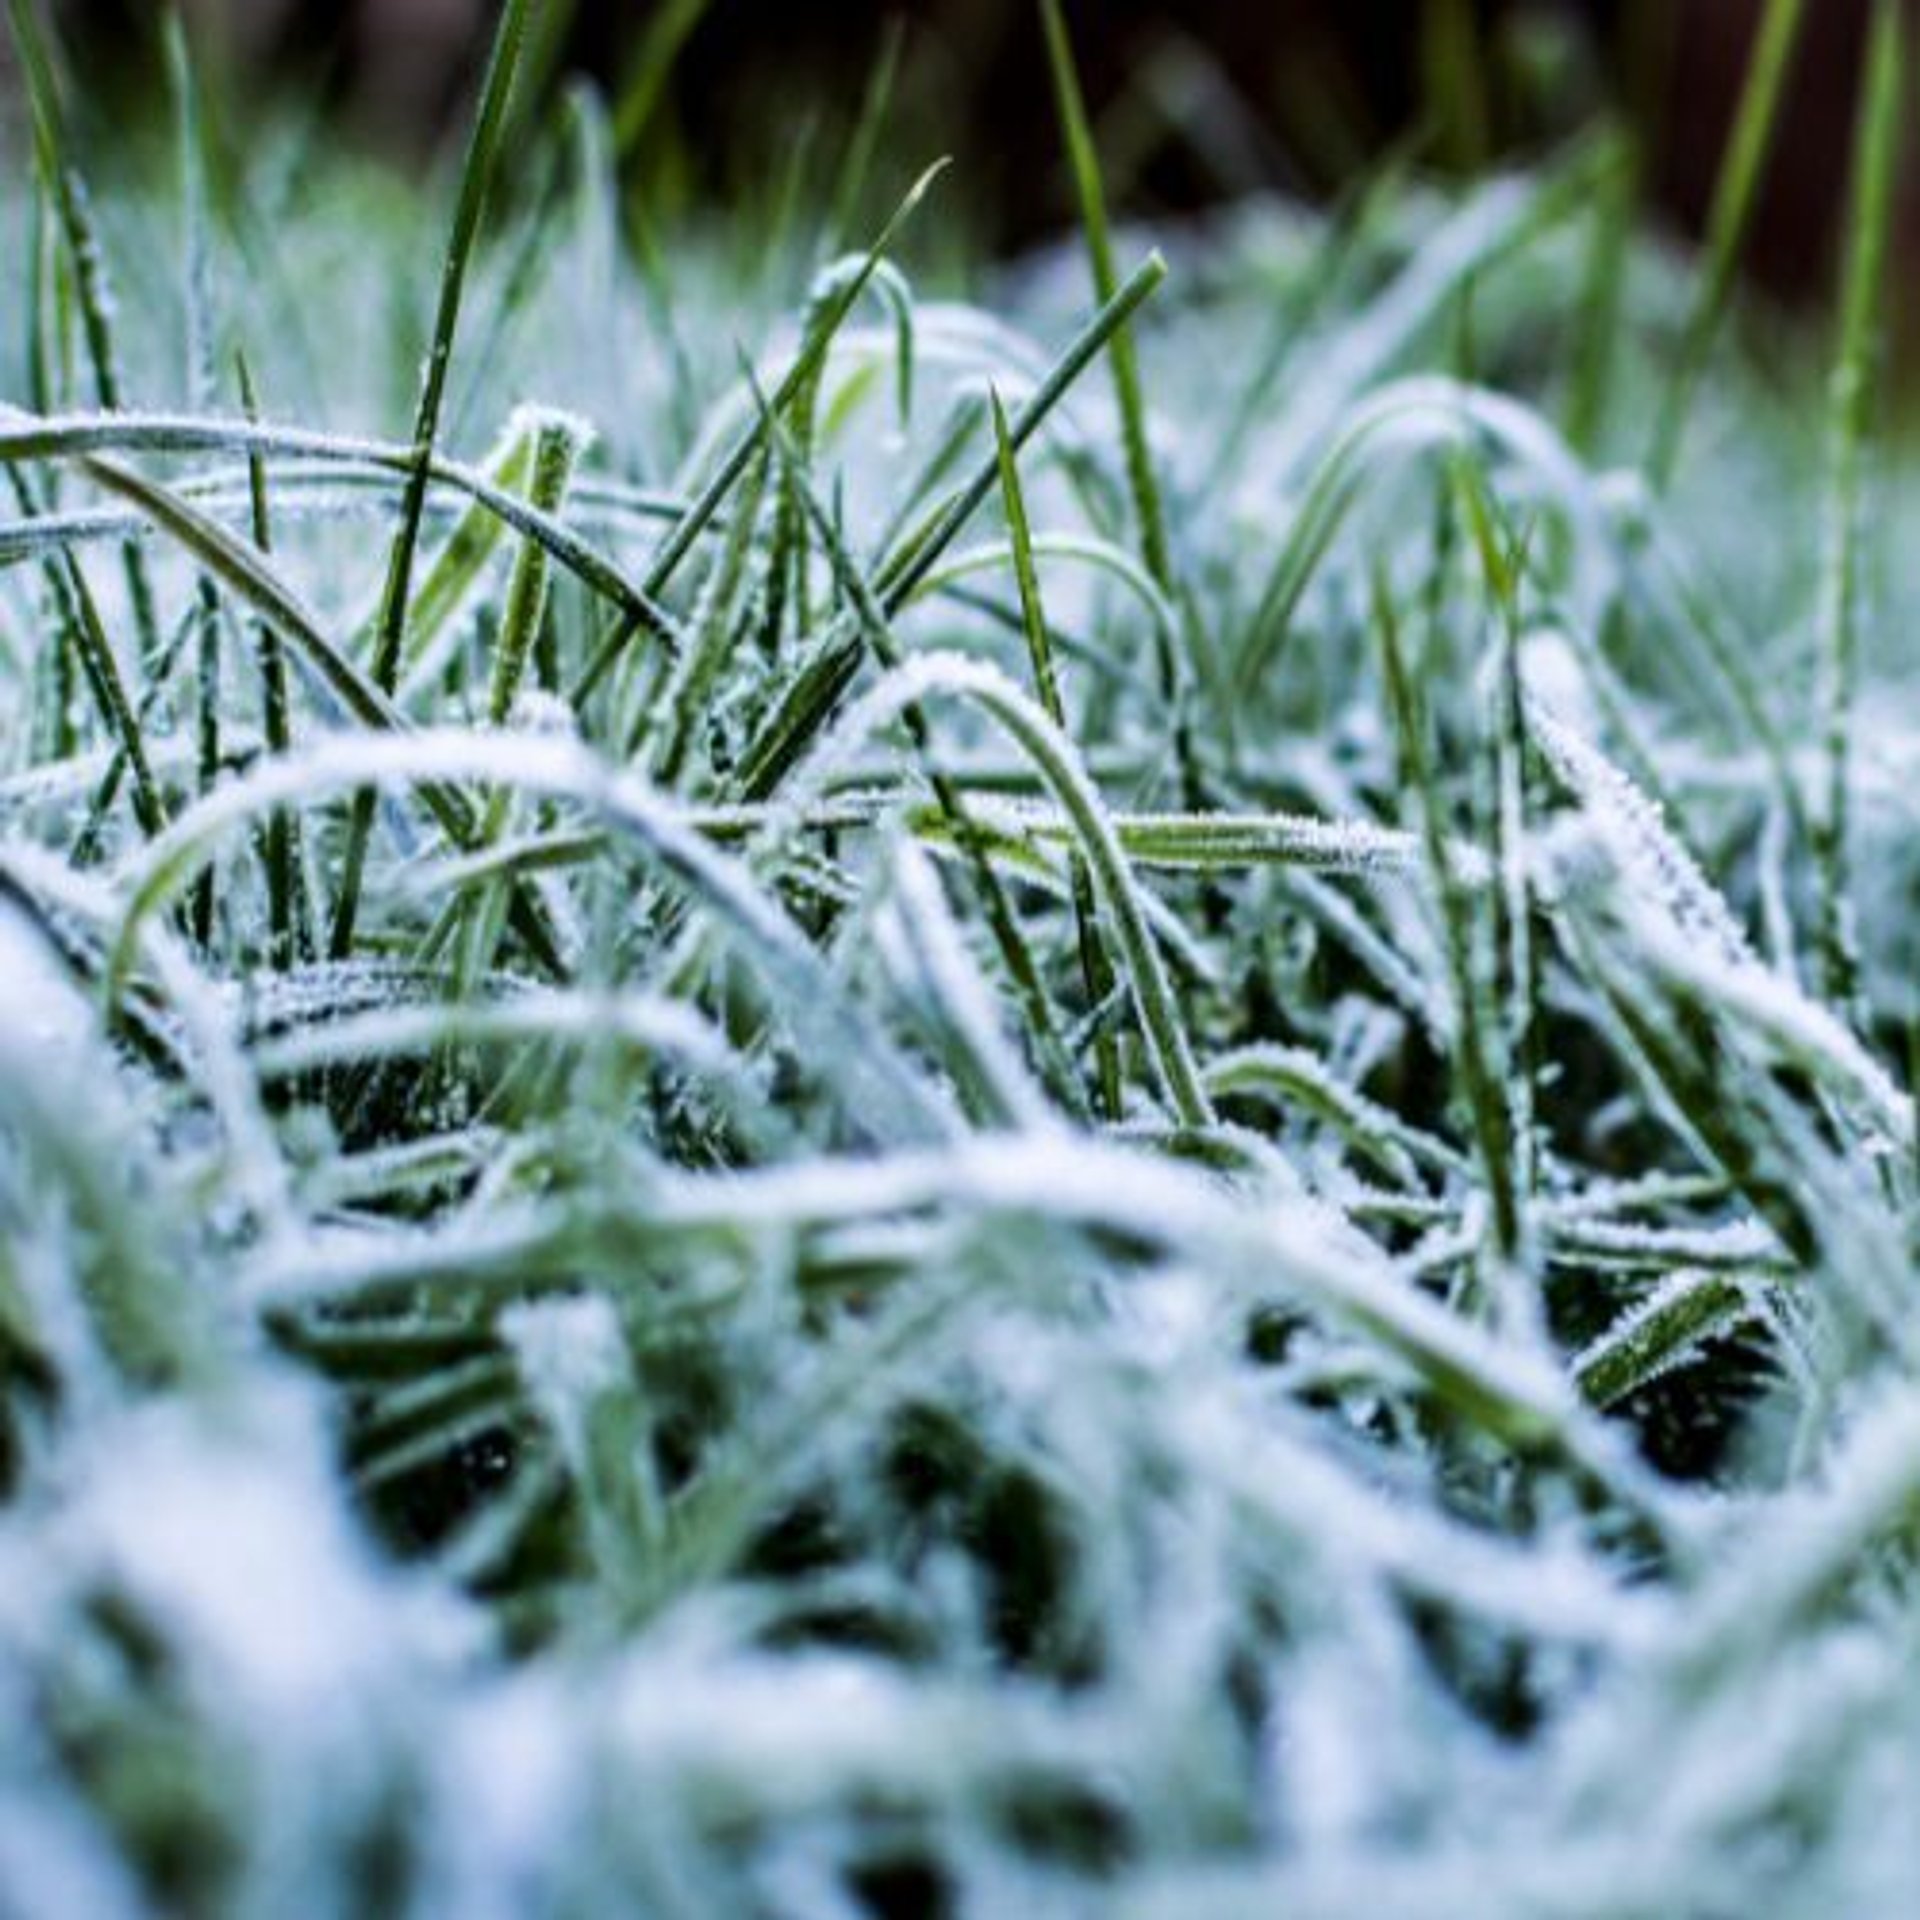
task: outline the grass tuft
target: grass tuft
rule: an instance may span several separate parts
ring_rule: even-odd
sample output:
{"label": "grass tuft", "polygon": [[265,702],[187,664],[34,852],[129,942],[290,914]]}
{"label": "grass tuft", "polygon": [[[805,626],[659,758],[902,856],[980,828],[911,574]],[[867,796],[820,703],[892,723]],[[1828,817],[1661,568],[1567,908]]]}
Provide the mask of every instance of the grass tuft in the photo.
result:
{"label": "grass tuft", "polygon": [[[1253,205],[1154,230],[1124,272],[1058,7],[1040,17],[1081,213],[1079,241],[1019,267],[962,260],[967,162],[922,171],[866,244],[837,251],[898,157],[891,40],[845,143],[794,152],[765,208],[630,221],[669,62],[699,5],[663,9],[621,110],[577,96],[549,137],[513,78],[552,59],[557,13],[510,4],[450,210],[315,145],[289,212],[273,127],[244,167],[212,165],[223,105],[173,38],[175,167],[77,151],[36,14],[9,0],[30,80],[34,166],[0,178],[7,497],[0,548],[0,1911],[28,1915],[376,1913],[1909,1913],[1920,1895],[1904,1814],[1916,1795],[1920,864],[1910,672],[1891,650],[1920,583],[1895,540],[1914,455],[1874,409],[1906,63],[1898,7],[1880,5],[1862,91],[1836,339],[1721,325],[1801,8],[1771,7],[1703,258],[1682,263],[1630,219],[1635,157],[1607,132],[1509,174],[1434,184],[1401,152],[1340,212]],[[1467,8],[1447,8],[1427,48],[1436,115],[1462,162],[1483,138]],[[421,375],[416,272],[445,260]]]}

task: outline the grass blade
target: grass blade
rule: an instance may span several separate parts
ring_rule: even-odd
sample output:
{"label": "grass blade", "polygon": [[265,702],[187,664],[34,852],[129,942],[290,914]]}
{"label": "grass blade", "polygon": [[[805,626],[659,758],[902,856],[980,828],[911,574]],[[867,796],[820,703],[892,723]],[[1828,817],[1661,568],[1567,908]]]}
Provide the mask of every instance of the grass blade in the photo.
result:
{"label": "grass blade", "polygon": [[[83,334],[99,406],[114,412],[123,405],[124,391],[112,319],[113,302],[106,281],[105,257],[94,225],[85,186],[67,157],[67,134],[52,59],[36,15],[36,0],[8,0],[10,23],[27,88],[35,152],[42,179],[52,198],[77,296]],[[122,561],[143,653],[152,654],[158,643],[158,623],[150,584],[137,547],[123,548]]]}
{"label": "grass blade", "polygon": [[[184,234],[183,283],[186,318],[186,387],[190,403],[198,409],[212,405],[215,313],[206,232],[207,204],[203,135],[189,52],[178,14],[168,13],[163,34],[168,80],[173,99]],[[198,791],[206,794],[217,778],[221,760],[220,604],[212,581],[203,576],[197,584],[195,614],[195,711]],[[205,947],[213,937],[215,906],[214,875],[204,874],[192,906],[191,922],[195,938]]]}
{"label": "grass blade", "polygon": [[[991,398],[996,447],[1000,459],[1003,500],[1011,534],[1013,559],[1036,691],[1043,711],[1056,727],[1067,732],[1067,721],[1055,670],[1034,560],[1032,537],[1004,408],[996,391]],[[1084,989],[1090,1010],[1102,1007],[1112,990],[1114,975],[1099,934],[1090,882],[1083,862],[1074,858],[1071,869],[1073,902]],[[1118,1122],[1122,1113],[1121,1067],[1117,1045],[1110,1031],[1103,1027],[1095,1036],[1096,1071],[1100,1111],[1109,1122]]]}
{"label": "grass blade", "polygon": [[1857,667],[1861,556],[1860,498],[1864,449],[1871,423],[1883,332],[1887,256],[1902,149],[1902,125],[1909,77],[1902,12],[1892,0],[1877,0],[1858,111],[1839,328],[1839,346],[1833,377],[1817,635],[1825,791],[1816,809],[1815,859],[1820,888],[1818,930],[1822,982],[1830,1000],[1851,1008],[1857,990],[1859,959],[1850,892],[1849,827],[1850,739]]}
{"label": "grass blade", "polygon": [[[1073,175],[1096,298],[1103,305],[1113,300],[1119,286],[1098,159],[1059,0],[1040,0],[1040,11],[1054,96]],[[1124,324],[1114,328],[1107,349],[1119,414],[1127,477],[1143,563],[1162,592],[1173,591],[1172,567],[1163,506],[1148,440],[1145,405],[1131,331]],[[1163,695],[1171,697],[1174,662],[1162,660]]]}
{"label": "grass blade", "polygon": [[[271,964],[282,970],[314,958],[314,915],[308,888],[300,822],[292,813],[282,810],[270,814],[265,831]],[[292,748],[291,695],[284,650],[278,630],[266,619],[257,619],[252,627],[261,680],[263,726],[269,753],[282,757]],[[251,538],[263,556],[272,552],[272,529],[265,463],[258,450],[248,455]],[[236,357],[236,373],[243,407],[250,419],[257,414],[257,396],[248,362],[243,352]]]}
{"label": "grass blade", "polygon": [[[532,0],[504,0],[463,168],[455,216],[443,267],[436,317],[414,425],[412,463],[402,503],[400,524],[390,551],[371,671],[372,682],[383,694],[392,692],[397,682],[414,561],[469,262],[489,194]],[[373,821],[373,798],[356,798],[349,821],[329,941],[331,955],[342,959],[352,951],[367,844]]]}
{"label": "grass blade", "polygon": [[1708,218],[1704,247],[1705,267],[1678,351],[1647,462],[1649,477],[1657,491],[1666,488],[1677,462],[1693,402],[1727,307],[1736,269],[1767,167],[1798,40],[1808,9],[1804,0],[1769,0],[1756,31],[1733,131],[1723,155]]}
{"label": "grass blade", "polygon": [[[1057,1030],[1050,999],[1018,919],[956,784],[935,762],[930,729],[918,702],[904,708],[902,718],[941,812],[965,858],[996,947],[1026,1017],[1035,1052],[1059,1094],[1076,1107],[1077,1080]],[[763,400],[767,431],[781,458],[788,482],[812,523],[840,587],[853,609],[859,638],[889,673],[901,664],[886,612],[815,494],[790,437]],[[851,683],[854,654],[832,700],[808,716],[806,730],[794,736],[788,754],[796,758],[831,717],[839,688]]]}
{"label": "grass blade", "polygon": [[[824,361],[835,334],[868,286],[895,237],[949,163],[944,158],[921,173],[867,250],[849,270],[836,276],[838,288],[817,309],[818,319],[802,350],[771,396],[771,410],[777,418],[805,391]],[[764,417],[757,414],[661,545],[644,578],[643,593],[651,596],[660,594],[764,445]],[[572,705],[582,708],[638,630],[637,622],[627,617],[609,634],[572,690]]]}

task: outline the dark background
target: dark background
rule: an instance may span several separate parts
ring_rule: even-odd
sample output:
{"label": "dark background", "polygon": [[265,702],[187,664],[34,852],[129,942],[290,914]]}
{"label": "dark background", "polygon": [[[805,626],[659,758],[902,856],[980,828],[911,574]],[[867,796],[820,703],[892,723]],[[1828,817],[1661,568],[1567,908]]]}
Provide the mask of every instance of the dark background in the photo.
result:
{"label": "dark background", "polygon": [[[1415,136],[1429,165],[1464,167],[1550,141],[1604,107],[1632,121],[1646,141],[1648,197],[1683,228],[1700,222],[1763,0],[1190,0],[1176,8],[1133,0],[1069,0],[1067,14],[1106,156],[1130,212],[1182,210],[1266,184],[1326,194],[1397,139]],[[805,120],[853,112],[891,24],[901,33],[901,76],[887,150],[909,164],[950,149],[994,242],[1017,246],[1067,217],[1068,202],[1033,0],[924,0],[908,5],[711,0],[681,48],[649,140],[668,144],[696,189],[722,199],[773,166]],[[408,166],[433,155],[457,129],[495,11],[494,0],[184,0],[197,46],[247,104],[282,90],[324,97],[344,134]],[[1814,0],[1796,64],[1787,118],[1750,258],[1760,277],[1787,293],[1825,285],[1845,176],[1851,108],[1868,0]],[[133,0],[46,0],[88,89],[135,111],[157,89],[151,53],[157,8]],[[548,0],[547,14],[562,23],[552,81],[571,68],[593,73],[617,96],[661,0]],[[1475,94],[1465,119],[1435,92],[1435,55],[1450,29],[1471,41]]]}

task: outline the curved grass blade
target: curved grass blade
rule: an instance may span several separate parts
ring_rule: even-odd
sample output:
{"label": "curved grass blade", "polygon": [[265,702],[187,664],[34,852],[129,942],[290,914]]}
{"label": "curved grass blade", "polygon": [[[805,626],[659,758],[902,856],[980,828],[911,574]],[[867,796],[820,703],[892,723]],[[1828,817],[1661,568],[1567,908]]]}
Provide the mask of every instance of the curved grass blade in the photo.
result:
{"label": "curved grass blade", "polygon": [[[94,454],[220,452],[241,456],[277,454],[329,463],[363,465],[405,476],[415,469],[413,452],[381,442],[233,419],[161,414],[80,415],[39,418],[0,402],[0,462],[79,458]],[[671,615],[568,529],[478,470],[436,455],[428,461],[429,479],[480,503],[508,528],[543,545],[556,562],[616,609],[633,631],[648,630],[673,651],[680,646],[679,627]],[[671,509],[651,503],[637,510],[654,517]]]}
{"label": "curved grass blade", "polygon": [[496,783],[573,802],[594,813],[705,902],[736,934],[773,989],[777,1004],[823,1073],[841,1084],[854,1122],[877,1138],[907,1140],[945,1137],[951,1118],[877,1024],[857,1005],[803,932],[741,864],[703,838],[669,799],[570,740],[527,733],[510,738],[454,728],[340,735],[230,780],[184,812],[133,864],[107,982],[109,999],[119,999],[148,921],[184,888],[230,832],[276,806],[324,797],[365,783],[410,785],[426,795],[460,793],[459,782]]}
{"label": "curved grass blade", "polygon": [[1210,1128],[1215,1116],[1194,1060],[1138,887],[1104,804],[1072,742],[995,667],[962,656],[927,653],[888,673],[849,713],[794,784],[790,799],[801,809],[852,745],[872,736],[891,719],[932,696],[958,697],[984,708],[1026,753],[1070,820],[1102,906],[1113,921],[1115,942],[1161,1084],[1183,1126]]}
{"label": "curved grass blade", "polygon": [[[410,725],[390,697],[328,641],[314,618],[257,553],[163,487],[106,458],[91,457],[85,466],[96,483],[132,502],[279,632],[333,697],[364,726],[403,733]],[[536,896],[516,889],[513,920],[543,966],[558,977],[567,971],[559,945]],[[474,813],[464,794],[436,783],[421,786],[420,795],[444,831],[457,845],[468,846],[475,829]]]}

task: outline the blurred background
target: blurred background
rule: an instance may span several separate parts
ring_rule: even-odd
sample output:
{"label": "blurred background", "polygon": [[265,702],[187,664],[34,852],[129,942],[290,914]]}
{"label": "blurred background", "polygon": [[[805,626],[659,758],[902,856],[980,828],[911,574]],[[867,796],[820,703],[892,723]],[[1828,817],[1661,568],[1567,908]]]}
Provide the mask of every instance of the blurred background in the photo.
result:
{"label": "blurred background", "polygon": [[[1629,121],[1643,137],[1647,199],[1682,230],[1700,223],[1764,0],[1186,0],[1068,0],[1068,17],[1117,197],[1135,214],[1186,210],[1265,186],[1328,196],[1398,143],[1431,167],[1468,169],[1548,143],[1606,111]],[[691,194],[723,198],[782,163],[798,139],[849,125],[887,48],[899,55],[886,150],[908,164],[949,149],[990,242],[1017,247],[1060,223],[1070,207],[1032,0],[547,0],[535,66],[549,89],[582,70],[607,88],[636,153]],[[202,58],[249,112],[280,95],[322,102],[332,129],[405,167],[422,165],[456,135],[498,0],[181,0]],[[1846,171],[1852,101],[1869,0],[1812,0],[1749,264],[1774,290],[1792,296],[1825,286]],[[45,0],[88,94],[123,114],[160,99],[154,44],[160,9],[141,0]]]}

